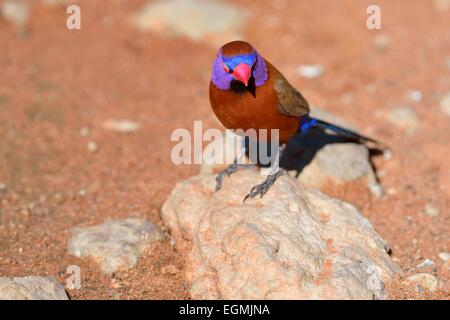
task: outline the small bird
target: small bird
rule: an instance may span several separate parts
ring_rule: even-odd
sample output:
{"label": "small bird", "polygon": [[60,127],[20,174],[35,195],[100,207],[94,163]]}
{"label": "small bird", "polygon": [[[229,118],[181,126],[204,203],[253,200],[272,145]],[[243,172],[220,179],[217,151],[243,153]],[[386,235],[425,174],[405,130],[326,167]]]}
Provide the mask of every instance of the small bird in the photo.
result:
{"label": "small bird", "polygon": [[[275,67],[261,56],[259,52],[249,43],[242,41],[234,41],[226,44],[220,48],[214,61],[209,91],[211,107],[218,118],[226,128],[234,130],[239,129],[245,130],[279,129],[279,142],[282,146],[288,142],[290,138],[297,134],[303,134],[313,127],[332,130],[338,135],[351,139],[360,143],[372,142],[377,143],[376,141],[352,131],[309,116],[309,104],[299,91],[295,89]],[[252,188],[244,200],[258,196],[262,197],[275,182],[278,177],[285,173],[285,169],[281,169],[269,175],[263,183]],[[216,191],[220,191],[224,177],[248,166],[249,165],[238,164],[236,161],[216,177]]]}

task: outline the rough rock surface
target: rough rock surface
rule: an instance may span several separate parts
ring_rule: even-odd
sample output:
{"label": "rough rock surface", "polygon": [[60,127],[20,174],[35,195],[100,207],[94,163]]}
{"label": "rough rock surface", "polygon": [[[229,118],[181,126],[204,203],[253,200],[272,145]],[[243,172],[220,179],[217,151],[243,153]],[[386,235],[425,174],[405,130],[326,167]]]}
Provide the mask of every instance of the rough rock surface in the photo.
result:
{"label": "rough rock surface", "polygon": [[438,287],[439,283],[438,279],[434,276],[432,274],[426,273],[419,273],[411,276],[406,279],[406,283],[410,284],[414,286],[416,291],[419,292],[424,289],[428,290],[432,292],[436,291]]}
{"label": "rough rock surface", "polygon": [[325,146],[317,152],[312,162],[305,167],[299,176],[299,180],[307,187],[314,188],[320,188],[328,179],[337,184],[345,183],[357,180],[362,178],[366,179],[368,187],[374,195],[381,196],[383,192],[381,187],[378,183],[374,172],[369,160],[369,152],[366,146],[353,143],[333,143]]}
{"label": "rough rock surface", "polygon": [[84,228],[76,228],[72,230],[73,235],[69,243],[69,252],[78,257],[91,257],[100,264],[102,271],[108,274],[120,269],[129,269],[136,265],[139,255],[153,242],[158,241],[163,239],[163,235],[153,223],[138,219],[129,218],[124,220],[119,220],[109,221],[100,225]]}
{"label": "rough rock surface", "polygon": [[177,185],[163,207],[161,215],[179,245],[186,242],[192,246],[187,265],[187,278],[192,284],[190,292],[194,299],[217,298],[222,299],[386,299],[384,284],[399,270],[387,254],[388,246],[371,225],[352,205],[326,196],[318,191],[306,190],[290,176],[282,176],[264,197],[241,202],[251,187],[265,179],[255,171],[242,171],[225,180],[222,190],[214,194],[215,179],[213,175],[201,174]]}
{"label": "rough rock surface", "polygon": [[151,1],[141,10],[136,19],[136,24],[140,30],[150,30],[154,32],[184,36],[196,41],[206,39],[215,38],[217,44],[234,39],[239,38],[238,31],[245,21],[246,15],[243,11],[221,1],[203,0],[161,0],[159,1]]}
{"label": "rough rock surface", "polygon": [[68,300],[68,297],[63,287],[51,276],[46,277],[36,276],[28,276],[24,277],[16,277],[12,278],[6,277],[0,277],[0,300]]}

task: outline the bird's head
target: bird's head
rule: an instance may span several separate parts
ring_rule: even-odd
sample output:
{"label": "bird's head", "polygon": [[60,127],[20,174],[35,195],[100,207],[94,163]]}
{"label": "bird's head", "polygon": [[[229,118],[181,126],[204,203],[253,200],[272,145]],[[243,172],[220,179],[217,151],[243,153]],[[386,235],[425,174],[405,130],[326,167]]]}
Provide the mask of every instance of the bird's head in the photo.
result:
{"label": "bird's head", "polygon": [[268,76],[267,66],[264,60],[254,48],[249,43],[242,41],[234,41],[224,45],[222,48],[220,48],[213,65],[212,80],[213,84],[220,89],[224,90],[228,90],[231,88],[232,82],[238,82],[242,84],[246,87],[250,86],[250,82],[254,80],[254,84],[258,86],[262,85],[267,80]]}

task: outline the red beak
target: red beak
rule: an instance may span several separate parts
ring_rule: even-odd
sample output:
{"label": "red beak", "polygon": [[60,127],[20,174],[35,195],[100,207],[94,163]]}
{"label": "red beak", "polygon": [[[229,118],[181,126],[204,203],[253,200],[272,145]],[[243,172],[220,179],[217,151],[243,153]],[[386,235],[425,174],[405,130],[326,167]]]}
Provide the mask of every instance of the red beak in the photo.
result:
{"label": "red beak", "polygon": [[233,75],[235,79],[241,82],[246,86],[248,86],[248,84],[251,74],[251,67],[248,65],[244,63],[242,63],[240,64],[234,68]]}

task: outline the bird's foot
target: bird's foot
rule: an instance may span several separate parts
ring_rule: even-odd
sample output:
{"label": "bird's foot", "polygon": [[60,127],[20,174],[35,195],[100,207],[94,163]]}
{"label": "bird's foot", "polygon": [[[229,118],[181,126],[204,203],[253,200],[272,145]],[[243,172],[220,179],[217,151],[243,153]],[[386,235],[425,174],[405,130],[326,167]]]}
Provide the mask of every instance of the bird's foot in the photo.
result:
{"label": "bird's foot", "polygon": [[223,180],[226,176],[231,176],[231,174],[243,169],[249,169],[255,167],[255,165],[253,164],[242,164],[234,163],[219,173],[216,177],[216,185],[215,192],[219,191],[222,188]]}
{"label": "bird's foot", "polygon": [[277,172],[272,174],[268,176],[266,180],[262,183],[253,187],[248,195],[247,194],[243,201],[244,202],[248,199],[254,198],[259,195],[261,197],[263,197],[274,184],[278,177],[283,176],[286,172],[286,170],[280,168]]}

